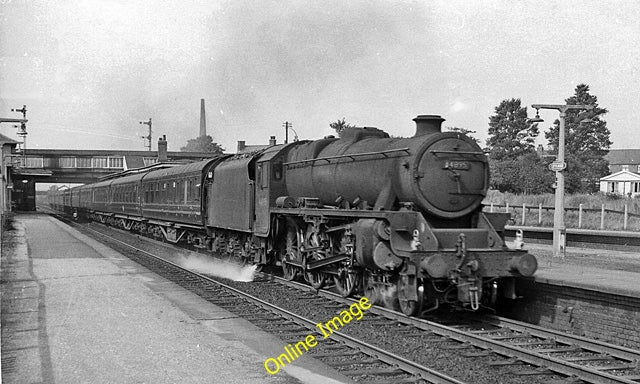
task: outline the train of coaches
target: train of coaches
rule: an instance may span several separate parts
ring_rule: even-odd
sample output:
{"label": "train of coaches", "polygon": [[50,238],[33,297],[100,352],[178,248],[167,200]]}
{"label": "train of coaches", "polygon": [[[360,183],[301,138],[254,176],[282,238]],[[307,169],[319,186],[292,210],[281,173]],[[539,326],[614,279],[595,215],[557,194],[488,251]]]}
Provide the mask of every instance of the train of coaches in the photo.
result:
{"label": "train of coaches", "polygon": [[472,310],[494,305],[498,296],[515,298],[515,279],[533,274],[537,267],[536,258],[524,251],[507,248],[502,234],[508,215],[482,212],[482,200],[488,188],[489,169],[486,157],[475,141],[460,133],[441,131],[442,117],[423,114],[415,118],[416,134],[408,138],[393,138],[377,128],[349,128],[340,137],[275,145],[249,153],[217,156],[207,160],[183,165],[159,164],[152,168],[129,171],[96,183],[50,192],[49,203],[53,208],[81,219],[93,220],[174,243],[183,243],[233,257],[244,263],[281,265],[287,279],[303,278],[316,289],[332,283],[345,296],[357,293],[399,308],[409,315],[425,312],[444,304]]}

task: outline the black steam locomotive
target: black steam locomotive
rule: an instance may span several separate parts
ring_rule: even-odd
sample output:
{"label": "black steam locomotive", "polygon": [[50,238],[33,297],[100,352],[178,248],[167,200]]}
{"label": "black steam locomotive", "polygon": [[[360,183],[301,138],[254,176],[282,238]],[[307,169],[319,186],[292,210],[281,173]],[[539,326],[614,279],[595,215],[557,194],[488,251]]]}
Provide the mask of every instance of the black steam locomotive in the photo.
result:
{"label": "black steam locomotive", "polygon": [[184,242],[220,254],[228,254],[243,262],[258,264],[280,264],[287,279],[302,277],[316,289],[332,282],[345,297],[358,292],[375,301],[385,298],[387,304],[399,306],[404,313],[411,315],[435,308],[443,302],[472,310],[493,305],[499,292],[515,299],[515,278],[533,275],[537,267],[536,259],[525,251],[507,249],[502,232],[509,215],[483,212],[481,202],[487,191],[489,175],[487,158],[474,140],[460,133],[441,131],[442,117],[424,114],[415,118],[417,129],[413,138],[393,138],[377,128],[351,128],[343,131],[341,137],[276,145],[255,152],[221,156],[197,163],[145,171],[52,193],[49,202],[56,209],[176,243]]}

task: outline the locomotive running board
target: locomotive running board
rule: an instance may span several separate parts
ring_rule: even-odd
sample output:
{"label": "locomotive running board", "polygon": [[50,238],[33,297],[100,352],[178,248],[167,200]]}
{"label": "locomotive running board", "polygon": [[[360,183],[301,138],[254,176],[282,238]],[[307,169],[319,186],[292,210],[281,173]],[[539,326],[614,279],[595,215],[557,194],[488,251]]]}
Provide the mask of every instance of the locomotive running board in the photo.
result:
{"label": "locomotive running board", "polygon": [[314,261],[306,265],[306,270],[309,271],[317,269],[336,263],[344,261],[349,259],[349,255],[337,255],[339,256],[335,256],[319,260]]}

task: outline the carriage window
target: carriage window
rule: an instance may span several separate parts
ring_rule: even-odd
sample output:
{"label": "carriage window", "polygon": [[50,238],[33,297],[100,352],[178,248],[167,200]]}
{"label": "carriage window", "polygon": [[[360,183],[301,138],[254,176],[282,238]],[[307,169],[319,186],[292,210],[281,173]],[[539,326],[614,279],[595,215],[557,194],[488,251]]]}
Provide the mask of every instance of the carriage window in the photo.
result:
{"label": "carriage window", "polygon": [[280,180],[282,179],[283,167],[283,163],[281,158],[280,157],[273,165],[273,178],[276,180]]}
{"label": "carriage window", "polygon": [[194,187],[195,192],[194,201],[199,202],[200,200],[200,188],[201,184],[199,183],[197,184],[195,184],[195,189]]}
{"label": "carriage window", "polygon": [[263,189],[268,187],[268,181],[269,175],[267,166],[268,162],[267,164],[266,162],[261,164],[262,169],[261,171],[258,179],[260,183],[260,188]]}
{"label": "carriage window", "polygon": [[263,185],[262,184],[263,164],[261,163],[259,164],[258,164],[256,172],[256,180],[260,181],[260,187],[262,190]]}
{"label": "carriage window", "polygon": [[168,183],[165,182],[161,183],[161,185],[162,190],[161,191],[161,197],[160,201],[161,203],[165,203],[167,200],[167,184]]}
{"label": "carriage window", "polygon": [[154,203],[159,202],[159,196],[160,198],[159,189],[159,185],[156,181],[156,183],[153,183],[153,195],[152,199]]}
{"label": "carriage window", "polygon": [[177,185],[176,181],[174,180],[171,185],[172,185],[171,194],[171,198],[172,202],[177,203],[178,200]]}

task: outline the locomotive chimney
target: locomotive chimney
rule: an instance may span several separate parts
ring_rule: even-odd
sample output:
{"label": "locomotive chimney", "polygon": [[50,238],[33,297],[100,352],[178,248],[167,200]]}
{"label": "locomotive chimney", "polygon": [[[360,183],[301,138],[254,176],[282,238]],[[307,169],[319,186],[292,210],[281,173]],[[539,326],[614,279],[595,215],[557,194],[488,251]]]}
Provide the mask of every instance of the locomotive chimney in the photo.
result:
{"label": "locomotive chimney", "polygon": [[413,119],[416,123],[416,132],[414,136],[415,137],[442,132],[441,131],[441,123],[446,120],[439,115],[420,115]]}
{"label": "locomotive chimney", "polygon": [[158,162],[165,162],[168,160],[167,151],[167,144],[166,135],[163,135],[162,137],[158,139]]}
{"label": "locomotive chimney", "polygon": [[269,146],[275,146],[276,144],[276,140],[275,136],[271,136],[269,142]]}

